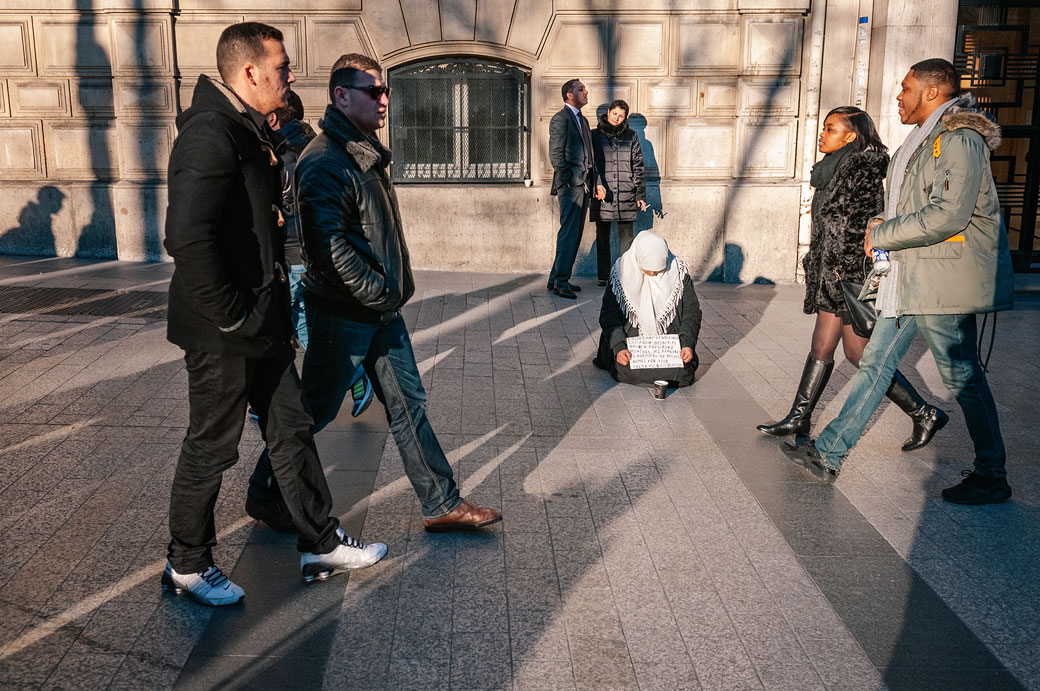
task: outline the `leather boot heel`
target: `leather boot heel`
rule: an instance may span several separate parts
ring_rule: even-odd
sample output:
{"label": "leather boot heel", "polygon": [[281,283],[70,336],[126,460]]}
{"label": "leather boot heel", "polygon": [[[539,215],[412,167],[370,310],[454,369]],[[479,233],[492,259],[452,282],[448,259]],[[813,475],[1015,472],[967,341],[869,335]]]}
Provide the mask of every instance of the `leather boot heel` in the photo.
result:
{"label": "leather boot heel", "polygon": [[820,398],[833,369],[834,362],[827,363],[817,360],[810,354],[807,358],[792,407],[787,416],[778,422],[755,426],[760,431],[771,436],[791,436],[808,437],[811,431],[811,415]]}
{"label": "leather boot heel", "polygon": [[912,451],[924,447],[931,441],[935,434],[945,426],[949,420],[949,416],[936,406],[928,404],[918,393],[904,376],[897,369],[886,395],[891,400],[913,420],[913,430],[911,436],[905,440],[901,448],[904,451]]}

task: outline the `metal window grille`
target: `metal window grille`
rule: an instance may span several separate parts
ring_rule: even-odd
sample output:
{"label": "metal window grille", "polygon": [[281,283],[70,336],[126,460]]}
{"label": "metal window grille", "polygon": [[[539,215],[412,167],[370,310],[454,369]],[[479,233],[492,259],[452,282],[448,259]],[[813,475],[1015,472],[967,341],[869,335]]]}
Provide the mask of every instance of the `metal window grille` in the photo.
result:
{"label": "metal window grille", "polygon": [[520,69],[509,65],[479,60],[439,60],[404,66],[390,72],[389,82],[393,89],[389,115],[391,148],[393,152],[392,176],[395,181],[450,182],[522,181],[528,173],[529,145],[529,113],[527,75]]}

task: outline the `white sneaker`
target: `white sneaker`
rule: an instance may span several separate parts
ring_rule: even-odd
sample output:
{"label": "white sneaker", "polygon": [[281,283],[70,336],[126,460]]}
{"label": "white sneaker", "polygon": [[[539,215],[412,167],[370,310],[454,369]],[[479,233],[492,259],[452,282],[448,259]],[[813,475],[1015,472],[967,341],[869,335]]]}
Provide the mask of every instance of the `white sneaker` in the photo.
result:
{"label": "white sneaker", "polygon": [[300,567],[304,581],[308,583],[318,580],[323,580],[347,570],[366,568],[378,562],[387,553],[387,546],[382,543],[366,543],[346,535],[342,528],[337,528],[337,534],[341,542],[334,550],[326,554],[302,553],[300,559]]}
{"label": "white sneaker", "polygon": [[219,606],[237,604],[244,596],[244,591],[226,577],[218,567],[211,566],[203,572],[195,574],[181,574],[173,570],[171,564],[168,562],[162,575],[161,582],[163,590],[167,592],[172,592],[176,595],[186,595],[199,604],[209,606]]}

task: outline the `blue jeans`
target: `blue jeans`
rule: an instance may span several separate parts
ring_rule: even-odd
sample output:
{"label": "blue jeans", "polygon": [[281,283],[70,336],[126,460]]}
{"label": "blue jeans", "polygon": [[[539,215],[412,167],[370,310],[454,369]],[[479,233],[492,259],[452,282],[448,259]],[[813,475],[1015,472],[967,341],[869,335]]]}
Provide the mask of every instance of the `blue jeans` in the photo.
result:
{"label": "blue jeans", "polygon": [[426,412],[427,401],[405,323],[399,313],[387,317],[382,324],[369,324],[348,320],[308,301],[305,305],[310,339],[304,358],[302,377],[304,393],[314,418],[314,432],[319,431],[336,418],[357,368],[363,365],[372,382],[375,394],[385,407],[390,429],[403,459],[405,472],[421,502],[423,515],[428,518],[440,517],[454,510],[461,500],[451,467],[428,420]]}
{"label": "blue jeans", "polygon": [[306,349],[308,342],[308,333],[302,291],[303,293],[302,276],[306,270],[303,264],[290,265],[289,276],[289,285],[291,305],[291,322],[297,335],[297,339],[302,348]]}
{"label": "blue jeans", "polygon": [[831,466],[838,467],[861,436],[871,416],[879,405],[899,364],[919,331],[923,335],[933,355],[946,388],[954,395],[963,412],[975,452],[974,472],[983,477],[1005,477],[1006,454],[1000,431],[996,406],[978,358],[976,316],[969,315],[914,315],[895,318],[879,318],[861,359],[858,372],[853,378],[852,389],[839,415],[823,429],[816,441],[816,448]]}

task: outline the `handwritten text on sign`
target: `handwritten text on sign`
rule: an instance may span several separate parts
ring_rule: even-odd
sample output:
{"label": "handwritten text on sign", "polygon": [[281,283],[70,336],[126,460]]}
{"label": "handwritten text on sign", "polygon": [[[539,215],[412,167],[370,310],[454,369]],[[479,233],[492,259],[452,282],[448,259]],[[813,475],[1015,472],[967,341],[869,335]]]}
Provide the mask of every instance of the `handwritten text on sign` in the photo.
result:
{"label": "handwritten text on sign", "polygon": [[630,369],[679,368],[684,366],[680,356],[680,349],[679,336],[675,334],[632,337],[627,339],[627,346],[632,355]]}

